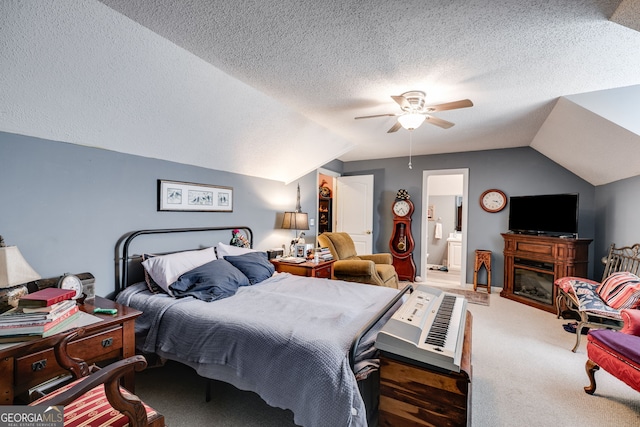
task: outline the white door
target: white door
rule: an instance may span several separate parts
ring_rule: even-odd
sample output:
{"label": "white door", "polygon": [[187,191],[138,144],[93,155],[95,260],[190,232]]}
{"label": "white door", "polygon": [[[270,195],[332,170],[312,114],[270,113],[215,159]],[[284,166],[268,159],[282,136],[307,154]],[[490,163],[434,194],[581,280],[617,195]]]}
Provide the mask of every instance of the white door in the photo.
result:
{"label": "white door", "polygon": [[373,189],[374,179],[373,175],[361,175],[359,176],[343,176],[337,178],[336,193],[337,210],[336,227],[336,231],[346,232],[350,235],[354,242],[358,254],[372,254],[372,248],[373,200]]}

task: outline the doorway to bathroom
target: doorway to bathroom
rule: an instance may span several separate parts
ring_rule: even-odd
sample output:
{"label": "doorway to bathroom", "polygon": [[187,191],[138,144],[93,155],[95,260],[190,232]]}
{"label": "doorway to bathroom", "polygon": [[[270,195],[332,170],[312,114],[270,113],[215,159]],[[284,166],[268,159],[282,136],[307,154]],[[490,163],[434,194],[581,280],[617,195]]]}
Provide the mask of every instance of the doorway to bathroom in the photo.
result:
{"label": "doorway to bathroom", "polygon": [[468,169],[423,170],[423,197],[422,240],[422,247],[421,274],[424,281],[435,285],[464,286],[466,281],[467,252],[466,248],[468,181]]}

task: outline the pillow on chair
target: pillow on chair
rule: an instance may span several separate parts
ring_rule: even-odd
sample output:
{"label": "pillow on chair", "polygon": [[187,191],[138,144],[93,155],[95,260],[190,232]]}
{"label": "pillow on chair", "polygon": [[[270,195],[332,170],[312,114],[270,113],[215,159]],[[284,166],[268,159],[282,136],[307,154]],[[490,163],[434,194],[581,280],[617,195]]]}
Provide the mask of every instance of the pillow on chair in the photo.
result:
{"label": "pillow on chair", "polygon": [[610,275],[595,289],[602,300],[609,306],[615,309],[635,309],[640,307],[640,278],[632,273],[626,272],[618,272]]}

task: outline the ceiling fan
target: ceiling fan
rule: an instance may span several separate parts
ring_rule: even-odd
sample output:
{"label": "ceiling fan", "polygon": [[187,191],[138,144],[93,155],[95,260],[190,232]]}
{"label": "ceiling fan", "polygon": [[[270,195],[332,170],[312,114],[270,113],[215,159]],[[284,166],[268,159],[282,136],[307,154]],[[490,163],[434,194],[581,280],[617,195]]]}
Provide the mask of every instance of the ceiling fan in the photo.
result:
{"label": "ceiling fan", "polygon": [[445,129],[452,127],[454,123],[438,118],[430,114],[434,112],[464,108],[474,106],[471,100],[467,99],[429,106],[426,106],[426,94],[422,91],[409,91],[397,96],[390,96],[401,108],[403,112],[356,117],[354,119],[360,119],[380,117],[394,116],[398,117],[398,121],[386,133],[396,132],[402,127],[408,130],[412,130],[417,129],[425,120],[429,123]]}

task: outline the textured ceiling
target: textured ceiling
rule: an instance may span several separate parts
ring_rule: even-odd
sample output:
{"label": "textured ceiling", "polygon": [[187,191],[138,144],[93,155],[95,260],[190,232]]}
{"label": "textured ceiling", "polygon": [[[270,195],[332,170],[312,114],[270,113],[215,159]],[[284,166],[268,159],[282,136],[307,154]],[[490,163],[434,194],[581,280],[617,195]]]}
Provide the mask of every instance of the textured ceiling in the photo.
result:
{"label": "textured ceiling", "polygon": [[[0,40],[3,68],[0,78],[0,130],[86,145],[289,182],[335,158],[347,161],[409,155],[408,132],[385,133],[395,123],[392,117],[354,121],[355,116],[400,112],[390,97],[409,90],[424,90],[431,105],[469,97],[475,107],[434,114],[457,124],[448,130],[425,124],[413,133],[413,155],[530,146],[595,185],[640,174],[633,165],[622,167],[603,153],[613,151],[627,158],[640,157],[639,130],[617,122],[640,110],[640,33],[632,28],[639,22],[638,0],[539,0],[524,2],[497,2],[490,0],[427,2],[421,0],[317,1],[272,0],[227,2],[204,0],[44,0],[36,2],[0,2]],[[612,108],[625,98],[625,109]],[[604,175],[595,168],[612,169]]]}

